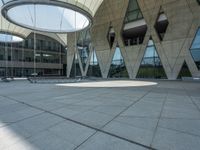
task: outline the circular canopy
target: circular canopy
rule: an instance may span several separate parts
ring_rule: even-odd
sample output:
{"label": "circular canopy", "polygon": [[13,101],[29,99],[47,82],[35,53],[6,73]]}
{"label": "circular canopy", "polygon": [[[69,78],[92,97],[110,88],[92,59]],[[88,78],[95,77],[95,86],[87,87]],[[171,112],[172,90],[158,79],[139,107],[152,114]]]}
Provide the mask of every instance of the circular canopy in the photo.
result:
{"label": "circular canopy", "polygon": [[[28,36],[31,32],[31,30],[20,27],[13,24],[9,22],[3,17],[1,13],[0,14],[0,33],[12,33],[12,35],[19,35],[20,37],[24,37],[24,38]],[[2,0],[0,0],[0,10],[2,10],[3,5]],[[5,0],[3,1],[6,2]]]}
{"label": "circular canopy", "polygon": [[21,42],[23,41],[23,38],[20,37],[15,35],[12,35],[8,33],[0,33],[0,42],[12,43]]}
{"label": "circular canopy", "polygon": [[91,24],[91,18],[90,14],[76,6],[62,2],[45,0],[41,1],[20,0],[17,0],[6,3],[3,7],[2,12],[5,18],[9,20],[11,22],[20,26],[39,31],[48,32],[60,33],[67,32],[73,32],[85,29],[86,28]]}

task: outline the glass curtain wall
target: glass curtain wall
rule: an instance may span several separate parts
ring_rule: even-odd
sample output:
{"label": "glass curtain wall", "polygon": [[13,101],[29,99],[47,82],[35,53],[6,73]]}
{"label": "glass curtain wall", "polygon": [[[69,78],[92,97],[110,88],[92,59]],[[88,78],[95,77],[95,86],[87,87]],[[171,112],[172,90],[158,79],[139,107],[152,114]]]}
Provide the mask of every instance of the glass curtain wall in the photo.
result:
{"label": "glass curtain wall", "polygon": [[198,28],[197,32],[194,39],[192,43],[192,45],[190,49],[191,54],[198,69],[200,70],[200,28]]}
{"label": "glass curtain wall", "polygon": [[[34,45],[33,34],[30,34],[23,42],[17,43],[6,43],[0,42],[0,62],[3,63],[6,61],[5,46],[7,47],[8,75],[8,76],[12,76],[12,73],[14,77],[29,76],[34,73],[34,69],[33,65],[34,61],[34,53],[33,49]],[[41,35],[37,34],[39,35],[36,35],[36,52],[35,57],[36,63],[36,73],[40,76],[63,75],[61,74],[62,70],[58,67],[52,68],[51,64],[52,65],[66,64],[66,60],[64,59],[66,56],[66,52],[64,46],[62,45],[58,42],[48,37]],[[5,76],[5,67],[0,67],[0,75],[1,77]],[[37,67],[38,66],[44,66],[42,67]],[[11,72],[12,68],[13,66],[13,72],[12,70]]]}
{"label": "glass curtain wall", "polygon": [[143,17],[143,16],[139,7],[137,0],[129,0],[129,2],[128,9],[126,14],[125,23],[127,23],[142,19]]}
{"label": "glass curtain wall", "polygon": [[184,62],[179,74],[177,78],[180,79],[183,77],[192,77],[191,72],[190,72],[188,67],[186,63],[187,62]]}
{"label": "glass curtain wall", "polygon": [[129,77],[125,64],[124,60],[119,47],[117,47],[115,51],[115,53],[113,57],[109,73],[108,77],[111,78],[127,78]]}
{"label": "glass curtain wall", "polygon": [[140,66],[137,76],[137,78],[151,78],[162,79],[166,79],[167,77],[166,75],[160,59],[156,50],[155,44],[154,43],[152,39],[150,39],[147,46],[145,53]]}
{"label": "glass curtain wall", "polygon": [[[127,10],[124,22],[124,30],[122,32],[122,36],[124,43],[125,46],[130,46],[142,44],[144,40],[145,35],[147,31],[147,26],[145,21],[144,20],[142,13],[138,4],[137,0],[129,0],[129,4]],[[133,25],[135,27],[130,28],[126,28],[125,29],[126,25],[131,26]]]}
{"label": "glass curtain wall", "polygon": [[72,68],[71,69],[70,78],[82,77],[82,75],[80,67],[78,57],[76,53],[73,60]]}
{"label": "glass curtain wall", "polygon": [[86,66],[86,65],[88,61],[89,55],[91,44],[91,42],[90,29],[86,29],[88,30],[85,30],[81,32],[80,32],[77,45],[78,49],[78,50],[82,64],[84,71]]}
{"label": "glass curtain wall", "polygon": [[96,54],[95,50],[93,50],[92,53],[90,61],[88,70],[87,75],[89,77],[102,77],[100,68],[98,60]]}

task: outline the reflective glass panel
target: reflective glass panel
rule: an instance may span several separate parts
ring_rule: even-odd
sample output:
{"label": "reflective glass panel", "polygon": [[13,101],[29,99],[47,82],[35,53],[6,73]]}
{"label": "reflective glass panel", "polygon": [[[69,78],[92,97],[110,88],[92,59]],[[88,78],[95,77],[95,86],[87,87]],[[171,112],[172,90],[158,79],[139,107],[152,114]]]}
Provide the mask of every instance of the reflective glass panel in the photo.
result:
{"label": "reflective glass panel", "polygon": [[95,50],[92,52],[92,53],[89,66],[87,74],[88,77],[102,77],[100,68],[97,58]]}
{"label": "reflective glass panel", "polygon": [[156,50],[156,49],[155,45],[152,39],[150,39],[147,46],[145,53],[140,66],[137,76],[137,78],[167,78],[163,67],[160,59]]}
{"label": "reflective glass panel", "polygon": [[139,7],[137,0],[129,0],[129,3],[126,15],[125,23],[127,23],[138,20],[143,18],[143,16]]}
{"label": "reflective glass panel", "polygon": [[193,41],[191,49],[193,49],[200,48],[200,30],[198,28],[198,30],[195,37],[194,41]]}
{"label": "reflective glass panel", "polygon": [[127,78],[129,77],[125,64],[124,60],[119,47],[117,47],[115,51],[115,53],[113,57],[109,73],[108,77],[109,76],[111,78]]}
{"label": "reflective glass panel", "polygon": [[79,63],[77,54],[75,54],[73,62],[71,71],[70,76],[72,78],[81,77],[82,75]]}
{"label": "reflective glass panel", "polygon": [[200,30],[199,28],[194,39],[192,43],[192,45],[190,49],[191,54],[193,58],[198,69],[200,69]]}
{"label": "reflective glass panel", "polygon": [[178,79],[181,79],[183,77],[192,77],[191,73],[186,63],[187,62],[184,62],[182,67],[178,76]]}
{"label": "reflective glass panel", "polygon": [[81,32],[80,33],[77,44],[79,53],[81,60],[84,71],[86,66],[86,65],[88,61],[90,48],[91,43],[90,30],[84,30]]}

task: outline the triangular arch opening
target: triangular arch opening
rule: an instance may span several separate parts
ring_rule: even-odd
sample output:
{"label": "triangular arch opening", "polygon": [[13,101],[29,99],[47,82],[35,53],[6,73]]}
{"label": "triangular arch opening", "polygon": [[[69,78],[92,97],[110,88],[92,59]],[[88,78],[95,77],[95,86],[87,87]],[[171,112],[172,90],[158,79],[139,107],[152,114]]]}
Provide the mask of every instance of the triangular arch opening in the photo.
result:
{"label": "triangular arch opening", "polygon": [[72,78],[81,77],[82,75],[79,63],[78,56],[76,53],[73,60],[73,62],[70,74],[70,78]]}
{"label": "triangular arch opening", "polygon": [[145,53],[142,60],[137,76],[137,78],[147,78],[162,79],[166,79],[167,77],[164,69],[160,58],[158,54],[153,40],[151,37],[146,48]]}
{"label": "triangular arch opening", "polygon": [[82,66],[84,70],[86,69],[86,65],[88,61],[89,57],[89,54],[91,42],[90,30],[88,28],[87,30],[81,31],[78,39],[77,45],[80,58]]}
{"label": "triangular arch opening", "polygon": [[177,78],[177,79],[181,79],[185,77],[192,77],[192,75],[185,61],[184,62]]}
{"label": "triangular arch opening", "polygon": [[92,51],[91,59],[90,60],[88,69],[87,74],[88,77],[97,77],[101,78],[102,76],[101,71],[97,57],[95,50]]}
{"label": "triangular arch opening", "polygon": [[155,29],[160,40],[163,41],[164,37],[168,27],[169,23],[168,19],[162,7],[161,7],[159,12],[158,15],[156,22],[154,26]]}
{"label": "triangular arch opening", "polygon": [[199,71],[200,69],[200,29],[199,27],[195,36],[191,46],[190,49],[191,54],[196,65]]}
{"label": "triangular arch opening", "polygon": [[123,56],[122,57],[121,51],[119,47],[116,47],[114,55],[112,61],[109,72],[108,77],[111,78],[129,78],[129,77],[126,67]]}
{"label": "triangular arch opening", "polygon": [[111,26],[110,26],[108,31],[107,38],[110,48],[111,50],[113,46],[115,41],[116,35],[113,27]]}
{"label": "triangular arch opening", "polygon": [[139,45],[143,43],[147,30],[147,25],[145,21],[141,10],[137,1],[138,0],[129,0],[129,2],[128,6],[124,20],[123,26],[122,33],[121,33],[123,41],[125,46],[128,46]]}

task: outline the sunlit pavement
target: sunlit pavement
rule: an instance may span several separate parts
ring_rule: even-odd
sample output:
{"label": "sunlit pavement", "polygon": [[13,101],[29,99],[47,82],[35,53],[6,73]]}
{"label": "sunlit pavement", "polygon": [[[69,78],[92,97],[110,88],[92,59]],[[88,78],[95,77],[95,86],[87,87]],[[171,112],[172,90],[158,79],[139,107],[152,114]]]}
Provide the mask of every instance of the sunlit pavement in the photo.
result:
{"label": "sunlit pavement", "polygon": [[199,150],[200,146],[200,83],[175,81],[103,81],[83,83],[55,84],[31,84],[26,81],[15,81],[7,83],[0,82],[0,150],[81,150],[144,150],[148,149],[169,150]]}

